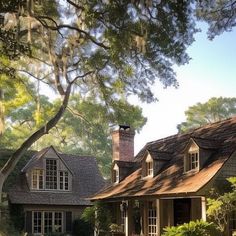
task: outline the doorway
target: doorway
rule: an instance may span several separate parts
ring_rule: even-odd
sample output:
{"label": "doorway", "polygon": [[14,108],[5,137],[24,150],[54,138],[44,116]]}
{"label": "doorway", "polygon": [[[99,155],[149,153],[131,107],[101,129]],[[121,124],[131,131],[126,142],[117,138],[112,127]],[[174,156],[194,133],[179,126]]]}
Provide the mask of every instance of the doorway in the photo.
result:
{"label": "doorway", "polygon": [[188,223],[190,221],[191,217],[191,199],[189,198],[184,198],[182,199],[174,199],[174,224],[175,226],[180,225],[184,223]]}

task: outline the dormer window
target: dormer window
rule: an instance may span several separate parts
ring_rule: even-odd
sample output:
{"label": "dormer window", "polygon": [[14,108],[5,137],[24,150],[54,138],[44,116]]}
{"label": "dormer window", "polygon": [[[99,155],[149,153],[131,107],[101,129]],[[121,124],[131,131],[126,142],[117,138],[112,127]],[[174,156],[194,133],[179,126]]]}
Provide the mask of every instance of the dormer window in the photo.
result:
{"label": "dormer window", "polygon": [[46,162],[46,189],[57,189],[57,160],[51,159],[47,159]]}
{"label": "dormer window", "polygon": [[143,177],[153,177],[154,173],[154,166],[153,159],[149,153],[144,161],[143,166]]}
{"label": "dormer window", "polygon": [[46,158],[45,157],[44,162],[39,163],[37,168],[31,170],[31,176],[30,174],[31,182],[31,189],[34,190],[45,190],[49,191],[56,190],[67,191],[71,190],[71,175],[67,168],[63,164],[59,159],[51,158]]}
{"label": "dormer window", "polygon": [[32,189],[38,189],[36,190],[43,189],[43,170],[39,169],[34,169],[32,172],[32,184],[31,182],[32,186]]}
{"label": "dormer window", "polygon": [[197,152],[192,152],[188,153],[188,169],[187,171],[198,169],[199,165],[199,153]]}
{"label": "dormer window", "polygon": [[153,161],[150,161],[146,162],[146,175],[149,176],[153,176]]}
{"label": "dormer window", "polygon": [[194,171],[198,171],[199,169],[200,164],[199,155],[199,149],[195,149],[191,150],[191,148],[185,155],[184,164],[184,168],[185,172]]}
{"label": "dormer window", "polygon": [[69,185],[68,172],[66,171],[61,171],[59,172],[60,180],[60,184],[59,182],[60,188],[60,190],[69,190]]}

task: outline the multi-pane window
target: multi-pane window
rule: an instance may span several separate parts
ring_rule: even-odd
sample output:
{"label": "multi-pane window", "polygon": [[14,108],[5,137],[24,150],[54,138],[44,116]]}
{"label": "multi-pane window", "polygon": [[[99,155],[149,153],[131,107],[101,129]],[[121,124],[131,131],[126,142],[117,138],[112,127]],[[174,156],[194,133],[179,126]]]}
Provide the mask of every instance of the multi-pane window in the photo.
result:
{"label": "multi-pane window", "polygon": [[38,169],[34,169],[32,172],[32,189],[43,189],[43,170]]}
{"label": "multi-pane window", "polygon": [[63,231],[63,216],[62,212],[52,212],[46,211],[44,212],[40,211],[36,211],[34,212],[33,213],[33,233],[42,235],[43,234],[50,234],[54,232],[62,233]]}
{"label": "multi-pane window", "polygon": [[47,159],[46,162],[46,178],[45,182],[46,184],[46,189],[57,189],[57,161],[52,159]]}
{"label": "multi-pane window", "polygon": [[34,190],[61,190],[68,191],[70,188],[69,183],[70,185],[70,176],[68,171],[58,169],[59,163],[58,165],[58,160],[54,159],[46,159],[45,162],[45,169],[33,169],[31,173],[31,189]]}
{"label": "multi-pane window", "polygon": [[192,153],[188,153],[188,169],[187,169],[188,171],[191,170],[197,169],[199,165],[199,157],[198,152],[190,152]]}
{"label": "multi-pane window", "polygon": [[157,217],[156,204],[155,206],[154,202],[149,202],[148,205],[148,236],[157,236]]}
{"label": "multi-pane window", "polygon": [[146,175],[149,176],[153,176],[153,161],[150,161],[146,162]]}
{"label": "multi-pane window", "polygon": [[54,215],[54,232],[62,232],[62,213],[60,212],[55,212]]}
{"label": "multi-pane window", "polygon": [[37,234],[41,234],[42,232],[42,212],[33,212],[33,233]]}
{"label": "multi-pane window", "polygon": [[69,186],[68,181],[69,183],[68,176],[68,172],[66,171],[60,171],[59,174],[59,181],[60,179],[59,187],[60,185],[60,190],[68,190],[69,188]]}
{"label": "multi-pane window", "polygon": [[48,234],[49,233],[53,232],[53,213],[51,212],[44,212],[44,233]]}

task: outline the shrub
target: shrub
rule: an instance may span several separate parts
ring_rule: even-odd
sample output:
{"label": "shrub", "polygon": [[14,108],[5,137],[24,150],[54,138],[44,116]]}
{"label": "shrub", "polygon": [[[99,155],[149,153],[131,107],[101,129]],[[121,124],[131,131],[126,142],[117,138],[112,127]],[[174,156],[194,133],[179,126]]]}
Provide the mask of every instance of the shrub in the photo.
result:
{"label": "shrub", "polygon": [[74,235],[89,236],[93,235],[93,229],[90,223],[85,221],[81,219],[77,219],[74,221],[73,228],[73,233]]}
{"label": "shrub", "polygon": [[182,225],[170,227],[166,227],[162,236],[215,236],[220,235],[218,231],[217,232],[216,227],[213,223],[209,223],[202,220],[198,220],[196,221],[192,221],[188,223],[186,223]]}
{"label": "shrub", "polygon": [[90,223],[90,224],[96,232],[96,234],[100,236],[107,235],[107,232],[109,232],[109,227],[111,223],[111,216],[108,205],[107,204],[100,202],[96,202],[94,206],[92,207],[86,208],[83,213],[81,219],[85,221],[86,222]]}

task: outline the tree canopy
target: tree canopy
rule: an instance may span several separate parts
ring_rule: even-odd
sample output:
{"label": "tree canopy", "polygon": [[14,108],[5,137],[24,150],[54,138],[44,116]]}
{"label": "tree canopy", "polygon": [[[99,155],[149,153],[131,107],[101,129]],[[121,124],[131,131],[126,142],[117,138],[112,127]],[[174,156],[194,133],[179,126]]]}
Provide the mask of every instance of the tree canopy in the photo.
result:
{"label": "tree canopy", "polygon": [[209,99],[206,103],[197,103],[197,104],[190,107],[185,112],[186,117],[186,121],[181,123],[177,126],[179,132],[183,132],[208,124],[223,120],[231,117],[235,115],[236,115],[236,98],[216,97],[214,97]]}
{"label": "tree canopy", "polygon": [[[43,136],[47,134],[56,126],[67,110],[71,94],[79,94],[81,98],[92,98],[95,104],[101,104],[106,110],[105,114],[109,117],[115,115],[115,104],[125,104],[129,95],[133,94],[138,96],[141,101],[152,102],[156,100],[151,88],[155,81],[160,80],[164,86],[179,86],[172,65],[183,65],[190,59],[186,52],[187,47],[192,44],[196,31],[196,11],[198,11],[198,18],[211,22],[222,22],[222,20],[214,17],[215,7],[225,20],[229,18],[217,8],[224,9],[232,2],[230,10],[234,14],[234,1],[221,1],[223,5],[217,3],[219,1],[192,1],[146,0],[142,1],[126,0],[115,1],[103,0],[46,0],[42,1],[38,0],[3,0],[0,4],[0,27],[0,65],[1,81],[5,82],[0,84],[0,124],[2,133],[8,112],[18,114],[20,118],[26,110],[25,106],[30,100],[35,111],[28,114],[35,116],[36,124],[27,129],[28,135],[19,145],[9,160],[0,170],[0,188],[23,154],[28,149]],[[40,105],[41,95],[47,86],[62,99],[47,114],[43,114],[43,109]],[[222,26],[221,29],[230,29],[234,26],[234,19],[232,15],[230,23],[226,28]],[[7,93],[13,95],[15,102],[11,103],[8,99]],[[208,14],[204,14],[206,9],[215,21],[207,18]],[[24,94],[20,100],[17,94]]]}

